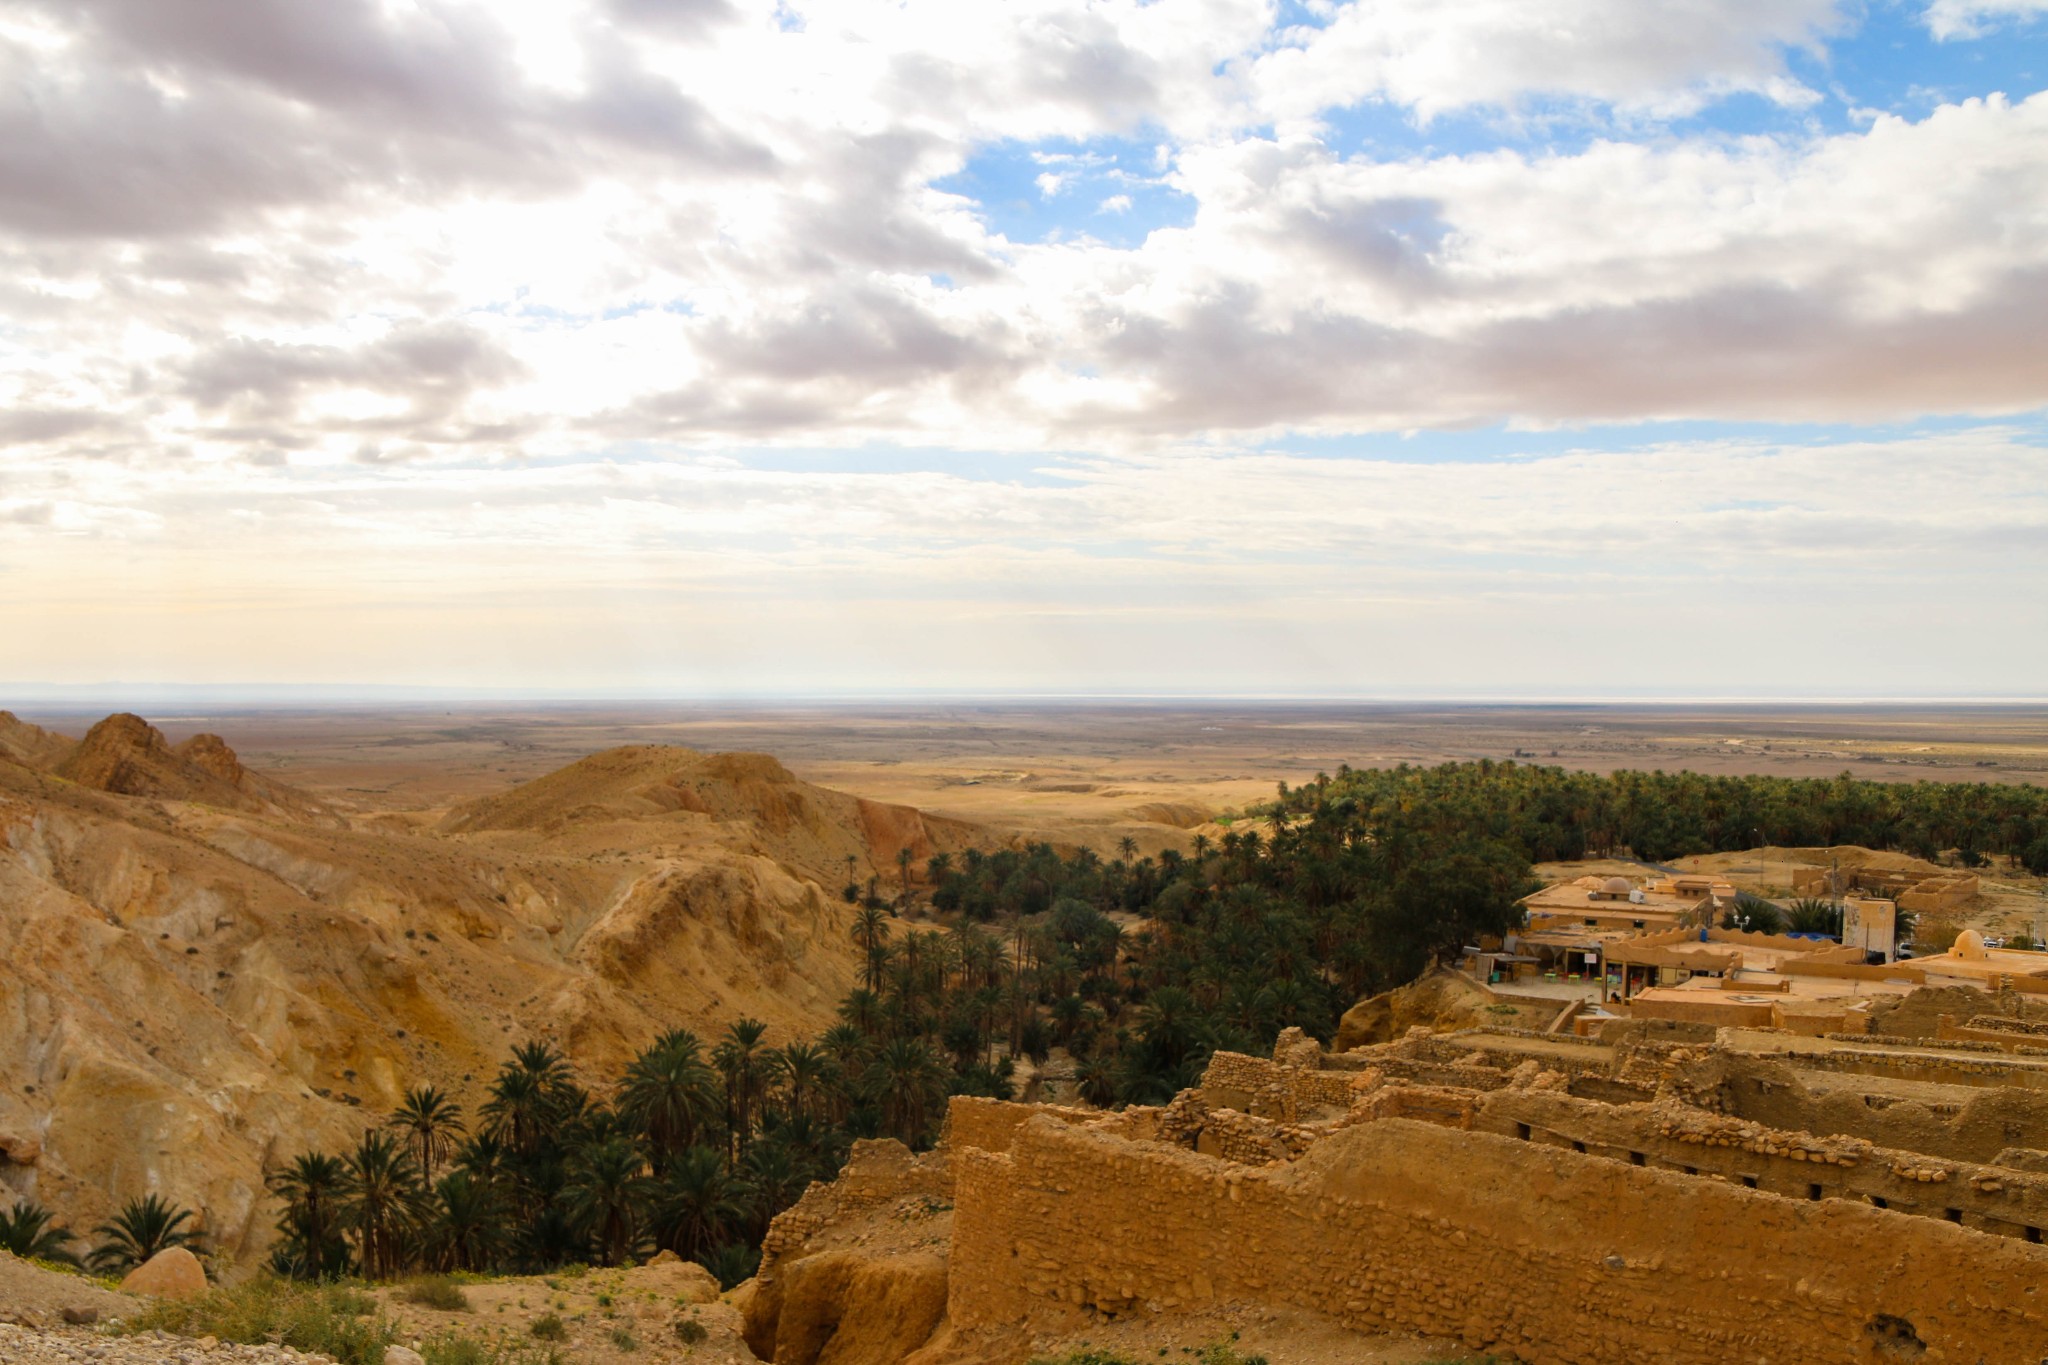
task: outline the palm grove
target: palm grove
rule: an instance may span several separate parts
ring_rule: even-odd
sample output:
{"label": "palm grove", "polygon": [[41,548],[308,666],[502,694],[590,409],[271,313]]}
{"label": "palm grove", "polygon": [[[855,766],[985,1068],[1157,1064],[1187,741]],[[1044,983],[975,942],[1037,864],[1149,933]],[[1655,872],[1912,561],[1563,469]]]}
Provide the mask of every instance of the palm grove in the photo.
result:
{"label": "palm grove", "polygon": [[[1436,958],[1518,923],[1517,899],[1533,886],[1531,861],[1624,850],[1656,858],[1764,843],[1858,842],[1980,861],[1997,854],[2048,869],[2048,796],[2034,788],[1618,773],[1610,777],[1488,761],[1427,769],[1347,770],[1280,795],[1244,827],[1147,858],[1126,838],[1113,858],[1049,847],[933,856],[925,870],[931,908],[945,928],[920,931],[893,914],[911,900],[907,858],[897,907],[849,879],[859,980],[821,1036],[772,1044],[760,1022],[739,1020],[710,1043],[677,1029],[594,1087],[540,1041],[514,1049],[473,1114],[424,1085],[345,1154],[303,1153],[270,1178],[282,1209],[272,1267],[295,1278],[542,1270],[570,1263],[618,1264],[662,1248],[702,1263],[729,1286],[752,1273],[768,1223],[815,1179],[830,1179],[856,1137],[891,1136],[919,1149],[934,1141],[949,1094],[1011,1097],[1014,1059],[1070,1054],[1080,1094],[1093,1104],[1162,1103],[1196,1080],[1214,1049],[1264,1051],[1289,1024],[1327,1039],[1349,1003],[1414,976]],[[103,1268],[117,1268],[184,1234],[182,1211],[130,1201],[143,1237],[107,1235]],[[72,1237],[30,1203],[0,1222],[0,1247],[62,1257]]]}

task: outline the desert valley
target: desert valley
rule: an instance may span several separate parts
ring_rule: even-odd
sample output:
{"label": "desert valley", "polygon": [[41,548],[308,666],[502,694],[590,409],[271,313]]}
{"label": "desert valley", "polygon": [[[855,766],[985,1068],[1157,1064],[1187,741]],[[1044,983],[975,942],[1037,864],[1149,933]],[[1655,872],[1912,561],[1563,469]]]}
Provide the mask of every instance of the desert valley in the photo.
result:
{"label": "desert valley", "polygon": [[[2048,1001],[2034,776],[2048,751],[2043,712],[1497,710],[1109,708],[405,714],[277,711],[148,719],[1,716],[0,1196],[82,1236],[39,1246],[66,1257],[155,1196],[229,1295],[313,1268],[389,1281],[361,1306],[439,1365],[456,1349],[580,1359],[1003,1362],[1070,1349],[1266,1354],[1271,1360],[1668,1359],[1872,1359],[2039,1338],[2030,1277],[2048,1208],[2041,1151]],[[1724,781],[1706,833],[1601,832],[1621,807],[1475,843],[1466,814],[1425,817],[1464,857],[1388,867],[1415,798],[1438,813],[1533,782],[1599,805],[1605,771],[1667,765]],[[1968,893],[1921,916],[1920,943],[1873,953],[1751,925],[1751,916],[1818,914],[1794,886],[1854,873],[1942,887],[1962,874],[1925,819],[1966,821]],[[638,1131],[611,1228],[576,1199],[593,1148],[561,1147],[550,1176],[519,1166],[517,1087],[532,1084],[547,1123]],[[304,1161],[338,1154],[337,1198],[356,1212],[377,1132],[417,1155],[385,1263],[360,1221],[306,1233]],[[568,1225],[503,1228],[448,1243],[451,1186],[495,1171],[514,1204],[552,1188]],[[112,1288],[38,1271],[14,1317],[58,1334],[57,1312],[176,1325]],[[1754,842],[1745,820],[1795,833],[1895,793],[1884,848]],[[1678,1236],[1744,1250],[1742,1282],[1692,1294]],[[1645,1277],[1543,1318],[1585,1256]],[[1811,1236],[1838,1267],[1811,1288],[1811,1334],[1781,1316]],[[1863,1240],[1946,1264],[1938,1289],[1845,1250]],[[694,1136],[668,1152],[644,1095],[666,1074]],[[691,1152],[730,1172],[708,1215],[674,1185]],[[1230,928],[1231,907],[1304,925],[1299,948]],[[1283,1270],[1299,1217],[1338,1259]],[[1595,927],[1601,885],[1626,889],[1616,928]],[[1846,751],[1877,781],[1808,775]],[[1489,1132],[1547,1144],[1543,1157],[1479,1143]],[[903,1081],[890,1049],[909,1046],[931,1074]],[[1192,1220],[1154,1253],[1143,1227]],[[544,1317],[567,1323],[561,1348],[531,1334]],[[757,740],[792,756],[714,748]],[[1475,1237],[1498,1263],[1464,1264]]]}
{"label": "desert valley", "polygon": [[0,0],[0,1365],[2048,1365],[2048,0]]}

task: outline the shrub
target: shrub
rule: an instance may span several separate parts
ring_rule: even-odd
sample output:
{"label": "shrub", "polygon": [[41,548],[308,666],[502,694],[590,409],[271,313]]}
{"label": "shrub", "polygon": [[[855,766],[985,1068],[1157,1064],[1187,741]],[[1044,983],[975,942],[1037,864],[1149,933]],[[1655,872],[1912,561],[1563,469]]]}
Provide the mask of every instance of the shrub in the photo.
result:
{"label": "shrub", "polygon": [[400,1297],[406,1302],[443,1312],[468,1312],[471,1306],[467,1296],[459,1285],[446,1276],[429,1276],[410,1281],[400,1289]]}
{"label": "shrub", "polygon": [[633,1352],[638,1349],[639,1343],[629,1329],[623,1326],[616,1326],[609,1332],[609,1337],[614,1347],[623,1352]]}
{"label": "shrub", "polygon": [[1131,1357],[1116,1352],[1083,1346],[1056,1356],[1039,1356],[1030,1361],[1028,1365],[1138,1365]]}
{"label": "shrub", "polygon": [[1219,1340],[1203,1347],[1196,1354],[1197,1365],[1268,1365],[1267,1359],[1262,1355],[1245,1353],[1237,1349],[1232,1341]]}
{"label": "shrub", "polygon": [[428,1365],[567,1365],[557,1348],[480,1341],[451,1328],[421,1341],[419,1349]]}
{"label": "shrub", "polygon": [[678,1321],[674,1329],[679,1340],[687,1346],[694,1346],[706,1340],[708,1335],[707,1329],[694,1318]]}
{"label": "shrub", "polygon": [[374,1303],[359,1290],[338,1286],[302,1286],[263,1275],[236,1287],[211,1289],[206,1295],[187,1301],[158,1301],[126,1323],[127,1331],[160,1330],[187,1336],[211,1335],[223,1341],[250,1345],[276,1343],[301,1352],[325,1354],[344,1365],[382,1365],[384,1349],[397,1339],[396,1324],[374,1311]]}
{"label": "shrub", "polygon": [[529,1334],[538,1340],[549,1341],[560,1341],[566,1339],[567,1333],[566,1325],[558,1314],[550,1312],[534,1320],[529,1327]]}

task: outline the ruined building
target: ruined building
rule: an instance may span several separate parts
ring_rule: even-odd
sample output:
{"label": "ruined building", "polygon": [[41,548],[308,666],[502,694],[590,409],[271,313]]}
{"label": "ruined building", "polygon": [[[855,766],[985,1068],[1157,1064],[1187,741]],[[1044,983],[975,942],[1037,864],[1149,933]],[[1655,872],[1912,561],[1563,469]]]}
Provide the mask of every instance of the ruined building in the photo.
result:
{"label": "ruined building", "polygon": [[942,1148],[915,1159],[894,1144],[862,1144],[840,1181],[814,1189],[776,1223],[747,1310],[750,1344],[780,1365],[1023,1361],[1033,1340],[1101,1322],[1248,1302],[1311,1311],[1363,1332],[1420,1331],[1531,1365],[1765,1362],[2038,1362],[2048,1346],[2048,1027],[2016,1010],[1955,1019],[1956,991],[1931,991],[1911,1005],[1928,1036],[1801,1037],[1782,1031],[1619,1020],[1595,1039],[1486,1028],[1447,1033],[1418,1029],[1394,1042],[1333,1054],[1290,1030],[1270,1060],[1218,1053],[1201,1084],[1164,1107],[1115,1113],[957,1098]]}

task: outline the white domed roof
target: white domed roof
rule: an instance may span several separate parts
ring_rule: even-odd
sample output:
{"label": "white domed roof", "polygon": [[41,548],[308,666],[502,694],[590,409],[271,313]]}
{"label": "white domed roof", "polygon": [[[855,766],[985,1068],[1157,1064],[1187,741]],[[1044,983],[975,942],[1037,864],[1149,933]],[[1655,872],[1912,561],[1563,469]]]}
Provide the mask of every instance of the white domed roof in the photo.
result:
{"label": "white domed roof", "polygon": [[1617,876],[1607,878],[1602,889],[1605,894],[1624,896],[1628,895],[1634,888],[1633,884],[1626,878]]}
{"label": "white domed roof", "polygon": [[1956,957],[1971,960],[1983,960],[1987,956],[1982,936],[1977,930],[1964,930],[1956,939],[1952,949]]}

